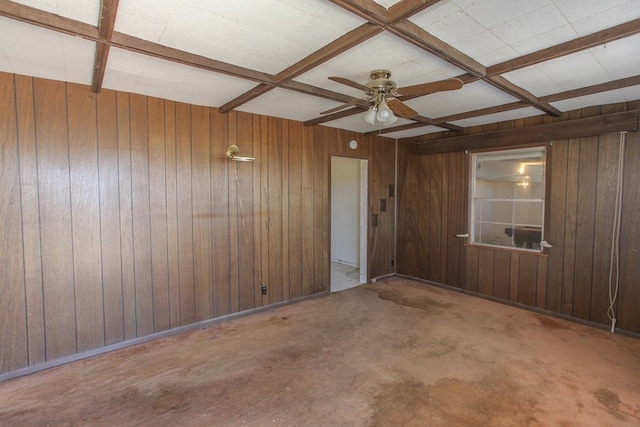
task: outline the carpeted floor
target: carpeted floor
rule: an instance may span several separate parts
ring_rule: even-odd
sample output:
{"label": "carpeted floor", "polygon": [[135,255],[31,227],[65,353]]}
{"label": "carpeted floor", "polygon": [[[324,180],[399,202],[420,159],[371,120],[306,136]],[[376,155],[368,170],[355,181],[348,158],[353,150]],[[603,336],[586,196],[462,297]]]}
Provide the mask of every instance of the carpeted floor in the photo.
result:
{"label": "carpeted floor", "polygon": [[82,425],[201,426],[633,426],[640,424],[640,341],[400,278],[390,279],[240,318],[228,322],[98,356],[0,384],[0,426]]}

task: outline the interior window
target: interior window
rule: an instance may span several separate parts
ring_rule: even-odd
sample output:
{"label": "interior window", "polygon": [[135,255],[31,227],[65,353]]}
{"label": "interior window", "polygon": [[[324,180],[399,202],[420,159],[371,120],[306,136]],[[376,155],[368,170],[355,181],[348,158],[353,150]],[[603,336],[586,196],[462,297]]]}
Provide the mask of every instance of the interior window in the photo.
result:
{"label": "interior window", "polygon": [[471,241],[476,244],[500,246],[532,251],[541,251],[540,243],[544,237],[543,223],[544,213],[546,150],[544,146],[534,148],[497,151],[473,154],[473,163],[471,213]]}

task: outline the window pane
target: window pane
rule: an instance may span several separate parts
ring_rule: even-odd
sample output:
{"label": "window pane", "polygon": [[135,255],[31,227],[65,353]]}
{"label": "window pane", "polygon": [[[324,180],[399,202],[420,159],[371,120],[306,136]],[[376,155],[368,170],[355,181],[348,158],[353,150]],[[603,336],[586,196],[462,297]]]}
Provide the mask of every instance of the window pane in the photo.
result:
{"label": "window pane", "polygon": [[515,247],[527,249],[540,250],[539,243],[542,239],[543,220],[544,216],[545,164],[546,152],[544,148],[508,150],[476,154],[473,159],[473,183],[471,207],[472,211],[472,242],[491,245]]}

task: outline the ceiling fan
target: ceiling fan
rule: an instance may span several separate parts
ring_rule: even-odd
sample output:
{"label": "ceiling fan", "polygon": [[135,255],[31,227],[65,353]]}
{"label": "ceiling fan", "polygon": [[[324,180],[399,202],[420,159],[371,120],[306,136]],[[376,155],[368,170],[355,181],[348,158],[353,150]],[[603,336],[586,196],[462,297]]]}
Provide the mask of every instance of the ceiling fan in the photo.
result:
{"label": "ceiling fan", "polygon": [[370,81],[364,85],[342,77],[329,76],[330,80],[364,91],[368,98],[357,99],[334,108],[322,112],[319,114],[328,114],[342,110],[350,106],[371,103],[370,107],[362,119],[373,126],[377,122],[387,125],[397,121],[397,116],[409,119],[417,117],[418,113],[403,102],[401,98],[417,97],[437,92],[460,89],[464,84],[461,80],[454,78],[398,88],[395,81],[390,80],[391,72],[385,69],[377,69],[370,73]]}

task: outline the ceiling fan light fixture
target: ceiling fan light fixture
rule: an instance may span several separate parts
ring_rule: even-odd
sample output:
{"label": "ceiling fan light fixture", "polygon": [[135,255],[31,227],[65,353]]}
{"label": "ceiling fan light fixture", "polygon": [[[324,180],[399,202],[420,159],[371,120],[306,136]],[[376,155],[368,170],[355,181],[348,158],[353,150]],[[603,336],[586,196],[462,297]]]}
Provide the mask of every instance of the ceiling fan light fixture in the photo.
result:
{"label": "ceiling fan light fixture", "polygon": [[375,125],[375,121],[377,116],[378,110],[376,106],[372,106],[362,117],[363,120],[368,123],[372,125]]}
{"label": "ceiling fan light fixture", "polygon": [[383,101],[379,104],[376,119],[380,122],[386,125],[394,123],[397,119],[397,118],[387,104],[386,101]]}

